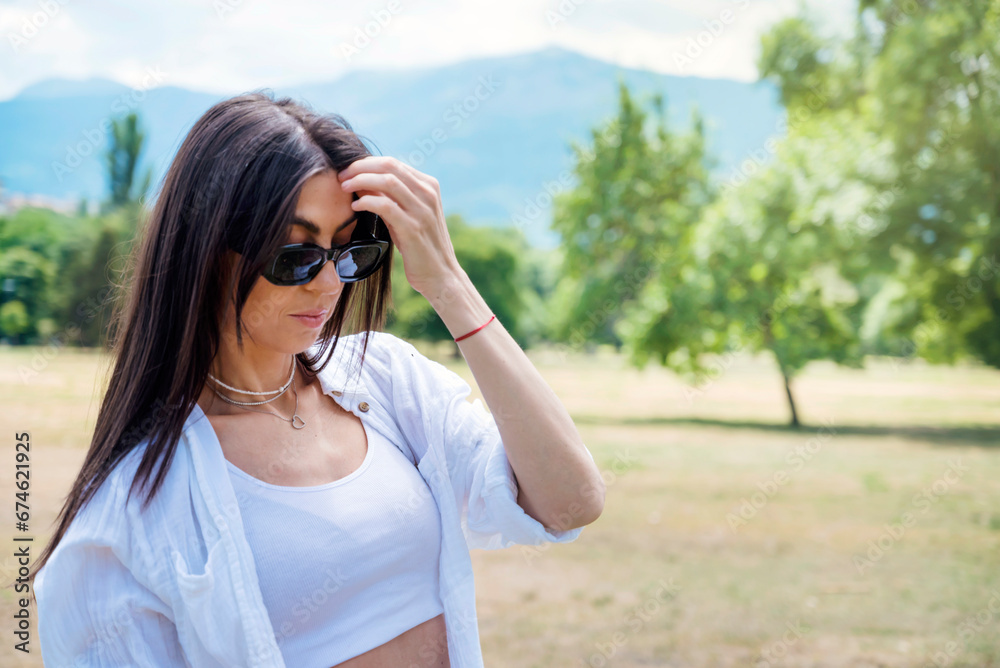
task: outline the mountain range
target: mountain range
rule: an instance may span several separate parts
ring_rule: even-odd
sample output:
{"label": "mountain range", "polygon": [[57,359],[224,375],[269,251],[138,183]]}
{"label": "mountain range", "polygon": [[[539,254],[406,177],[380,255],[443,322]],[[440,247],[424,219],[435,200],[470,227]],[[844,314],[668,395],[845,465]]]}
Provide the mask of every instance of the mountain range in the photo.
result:
{"label": "mountain range", "polygon": [[[393,155],[440,180],[446,213],[459,213],[474,225],[510,226],[518,219],[530,243],[539,248],[555,247],[559,238],[549,230],[548,190],[562,188],[558,181],[572,169],[571,142],[588,142],[591,129],[616,115],[619,81],[624,81],[648,111],[651,94],[663,95],[669,125],[686,129],[695,104],[705,118],[710,151],[716,160],[715,174],[726,175],[778,133],[783,112],[772,84],[673,76],[618,66],[554,46],[525,54],[472,59],[449,65],[401,70],[355,70],[329,82],[270,88],[276,96],[293,96],[323,113],[342,114],[376,154]],[[105,198],[107,187],[102,153],[108,148],[107,119],[135,109],[148,135],[139,170],[152,167],[154,192],[190,127],[209,106],[229,96],[154,84],[170,78],[149,69],[149,89],[136,89],[105,79],[40,81],[0,104],[0,183],[8,193],[38,194],[61,199],[86,197],[91,202]]]}

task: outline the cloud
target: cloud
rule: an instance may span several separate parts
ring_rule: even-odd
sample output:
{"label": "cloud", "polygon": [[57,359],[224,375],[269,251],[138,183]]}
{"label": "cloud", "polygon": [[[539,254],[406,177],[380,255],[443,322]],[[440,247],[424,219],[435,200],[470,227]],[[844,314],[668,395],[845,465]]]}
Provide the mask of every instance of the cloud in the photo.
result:
{"label": "cloud", "polygon": [[[267,85],[273,87],[332,80],[352,69],[394,69],[445,64],[471,58],[519,53],[556,45],[625,66],[667,73],[747,80],[756,79],[755,63],[760,33],[775,21],[798,12],[799,0],[659,0],[508,0],[503,3],[461,3],[456,0],[375,0],[318,2],[307,0],[265,3],[258,0],[177,0],[139,4],[110,0],[35,0],[27,2],[0,1],[0,99],[9,98],[25,86],[45,78],[61,77],[77,79],[98,75],[138,87],[149,67],[161,68],[172,85],[225,95]],[[737,17],[683,66],[675,55],[716,24],[726,10]],[[851,0],[808,1],[834,17],[848,16],[854,4]]]}

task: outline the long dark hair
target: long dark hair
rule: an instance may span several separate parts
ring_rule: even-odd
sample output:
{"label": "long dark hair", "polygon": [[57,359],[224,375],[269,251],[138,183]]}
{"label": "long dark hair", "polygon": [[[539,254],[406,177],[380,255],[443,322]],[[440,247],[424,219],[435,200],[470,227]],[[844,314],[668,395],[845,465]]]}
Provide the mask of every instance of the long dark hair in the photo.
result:
{"label": "long dark hair", "polygon": [[[34,579],[64,535],[73,519],[106,479],[119,461],[145,439],[149,441],[127,495],[140,488],[148,491],[141,507],[145,508],[162,485],[186,419],[200,395],[219,347],[222,316],[233,293],[238,346],[243,347],[241,316],[245,302],[266,261],[285,240],[300,192],[307,178],[328,169],[339,171],[371,153],[348,122],[338,114],[321,115],[305,104],[261,90],[224,100],[211,107],[191,128],[165,176],[162,189],[134,248],[121,284],[117,285],[111,326],[112,369],[87,456],[57,519],[59,528],[27,576],[34,600]],[[312,378],[327,365],[346,321],[350,333],[363,333],[362,365],[370,331],[383,328],[391,300],[390,278],[393,248],[390,242],[387,259],[375,274],[360,282],[345,284],[332,316],[321,331],[315,356],[295,355]],[[238,252],[242,260],[233,268],[227,264],[227,249]],[[159,461],[151,490],[147,486]]]}

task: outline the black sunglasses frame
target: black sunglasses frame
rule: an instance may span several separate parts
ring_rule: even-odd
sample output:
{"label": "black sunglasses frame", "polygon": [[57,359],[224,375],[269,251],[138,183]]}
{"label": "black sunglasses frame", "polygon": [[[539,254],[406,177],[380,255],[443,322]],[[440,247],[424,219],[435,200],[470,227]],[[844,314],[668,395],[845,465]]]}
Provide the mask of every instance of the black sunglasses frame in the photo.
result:
{"label": "black sunglasses frame", "polygon": [[[333,261],[336,268],[336,263],[344,253],[360,248],[375,247],[379,249],[380,256],[369,270],[359,275],[345,278],[338,273],[340,280],[346,283],[356,282],[366,279],[376,272],[388,256],[389,241],[377,237],[375,233],[380,219],[378,215],[370,212],[359,211],[358,227],[362,226],[360,216],[367,214],[372,216],[372,230],[370,239],[353,239],[347,243],[326,248],[310,242],[285,245],[279,247],[261,274],[265,279],[277,286],[297,286],[309,283],[320,273],[327,262]],[[322,260],[304,279],[285,281],[278,279],[275,275],[275,267],[283,255],[290,252],[296,252],[303,250],[320,251]]]}

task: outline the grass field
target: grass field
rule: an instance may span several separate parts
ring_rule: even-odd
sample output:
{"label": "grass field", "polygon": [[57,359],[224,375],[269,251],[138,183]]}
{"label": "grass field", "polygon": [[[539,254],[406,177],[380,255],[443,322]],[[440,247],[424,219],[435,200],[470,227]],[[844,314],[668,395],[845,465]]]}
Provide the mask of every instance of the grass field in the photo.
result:
{"label": "grass field", "polygon": [[[534,350],[529,355],[566,405],[605,475],[608,491],[605,513],[574,542],[539,550],[518,547],[494,552],[473,551],[482,644],[487,666],[669,666],[699,668],[735,666],[955,666],[983,668],[1000,665],[1000,371],[972,367],[948,368],[874,360],[861,372],[814,363],[793,383],[805,428],[789,430],[781,381],[767,358],[740,358],[697,393],[664,369],[631,370],[612,352],[567,357]],[[60,350],[49,360],[36,351],[0,349],[5,465],[0,465],[0,486],[13,508],[14,432],[32,431],[32,528],[39,553],[88,444],[98,406],[100,356],[91,352]],[[36,644],[30,658],[12,650],[14,600],[4,590],[0,604],[4,627],[0,666],[41,666]],[[12,571],[14,519],[8,511],[2,561],[5,579]],[[448,361],[449,366],[472,381],[464,361]],[[18,376],[34,362],[38,375]]]}

